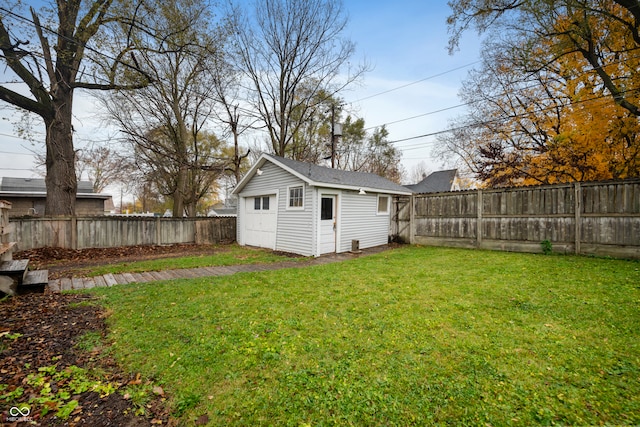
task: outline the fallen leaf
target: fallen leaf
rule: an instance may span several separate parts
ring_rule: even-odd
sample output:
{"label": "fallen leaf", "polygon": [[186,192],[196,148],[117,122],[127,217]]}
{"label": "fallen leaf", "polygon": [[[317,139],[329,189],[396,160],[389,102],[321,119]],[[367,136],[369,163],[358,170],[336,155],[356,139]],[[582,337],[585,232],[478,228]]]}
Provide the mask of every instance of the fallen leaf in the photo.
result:
{"label": "fallen leaf", "polygon": [[162,387],[160,386],[154,386],[153,389],[153,393],[157,395],[164,396],[164,392]]}
{"label": "fallen leaf", "polygon": [[136,379],[134,380],[129,381],[129,383],[127,384],[134,385],[138,385],[142,383],[139,372],[136,376]]}
{"label": "fallen leaf", "polygon": [[198,425],[204,425],[208,424],[209,420],[209,419],[208,415],[204,414],[205,415],[202,415],[197,419],[195,424]]}

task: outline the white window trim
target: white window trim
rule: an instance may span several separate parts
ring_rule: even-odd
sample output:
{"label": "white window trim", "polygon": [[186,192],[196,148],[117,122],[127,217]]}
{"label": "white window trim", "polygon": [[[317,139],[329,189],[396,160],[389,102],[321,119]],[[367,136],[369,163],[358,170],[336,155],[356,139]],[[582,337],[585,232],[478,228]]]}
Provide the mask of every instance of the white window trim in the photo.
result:
{"label": "white window trim", "polygon": [[[287,187],[287,191],[286,210],[289,211],[301,211],[305,209],[305,202],[306,192],[304,183],[299,185],[292,185]],[[290,206],[290,202],[291,190],[295,188],[302,188],[302,206],[296,206],[294,207]]]}
{"label": "white window trim", "polygon": [[[391,196],[389,195],[383,194],[379,194],[377,198],[376,213],[376,215],[381,216],[389,216],[390,214]],[[386,210],[382,212],[379,210],[380,206],[380,199],[383,198],[383,197],[387,199],[387,203]]]}

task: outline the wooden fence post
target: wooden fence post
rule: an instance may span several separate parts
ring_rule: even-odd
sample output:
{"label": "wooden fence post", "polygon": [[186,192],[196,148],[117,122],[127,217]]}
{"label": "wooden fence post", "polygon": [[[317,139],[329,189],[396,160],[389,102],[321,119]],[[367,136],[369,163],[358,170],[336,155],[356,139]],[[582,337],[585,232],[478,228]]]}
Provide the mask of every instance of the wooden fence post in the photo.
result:
{"label": "wooden fence post", "polygon": [[581,253],[581,219],[582,199],[582,195],[581,186],[579,182],[575,182],[574,187],[574,207],[575,213],[574,222],[575,220],[574,228],[575,238],[574,251],[577,256]]}
{"label": "wooden fence post", "polygon": [[483,237],[483,190],[478,188],[477,195],[477,213],[476,236],[476,247],[481,248]]}
{"label": "wooden fence post", "polygon": [[416,196],[417,195],[413,194],[410,197],[410,220],[409,243],[414,245],[415,241],[416,231],[415,208],[415,204]]}
{"label": "wooden fence post", "polygon": [[158,216],[156,218],[156,224],[155,243],[157,245],[161,245],[161,218],[162,217]]}
{"label": "wooden fence post", "polygon": [[70,224],[71,230],[70,229],[71,237],[71,249],[76,250],[78,249],[78,235],[77,222],[77,218],[76,216],[72,216],[70,220]]}

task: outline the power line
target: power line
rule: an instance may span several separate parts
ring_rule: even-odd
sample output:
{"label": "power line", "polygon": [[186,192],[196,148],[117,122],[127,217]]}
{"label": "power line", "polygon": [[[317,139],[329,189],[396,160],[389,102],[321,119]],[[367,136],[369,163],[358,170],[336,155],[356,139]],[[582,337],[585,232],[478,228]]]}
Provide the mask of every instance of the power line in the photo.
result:
{"label": "power line", "polygon": [[345,103],[352,104],[366,100],[385,94],[405,88],[428,80],[445,75],[450,73],[476,64],[482,61],[479,60],[473,62],[451,69],[444,71],[440,73],[423,78],[394,88],[390,89],[371,95],[352,101]]}
{"label": "power line", "polygon": [[15,171],[33,171],[33,168],[6,168],[0,167],[0,170]]}
{"label": "power line", "polygon": [[[460,130],[473,128],[500,122],[509,119],[514,119],[530,117],[532,114],[544,112],[558,108],[557,106],[553,106],[544,108],[533,111],[485,121],[472,123],[465,125],[428,133],[405,138],[391,141],[388,142],[392,144],[439,135]],[[589,102],[598,101],[609,98],[609,95],[598,95],[598,96],[573,102],[571,106]],[[399,147],[399,149],[406,151],[423,148],[427,145],[432,144],[437,141],[430,141],[427,142],[408,147]],[[636,92],[640,92],[640,88],[625,91],[622,93]]]}
{"label": "power line", "polygon": [[[482,61],[478,60],[428,77],[387,90],[353,101],[347,103],[351,104],[365,100],[414,85],[427,80],[432,79],[476,64]],[[405,138],[392,141],[389,143],[397,143],[434,136],[462,129],[476,127],[496,122],[503,119],[495,119],[489,121],[473,123],[468,125],[448,129]],[[397,120],[380,125],[366,128],[368,130],[387,125],[394,124],[461,107],[484,101],[485,100],[476,100],[424,113],[410,117]],[[140,72],[146,76],[144,72],[133,66],[97,50],[84,43],[82,45],[88,50],[109,59],[116,61],[124,66],[132,68]],[[4,8],[0,7],[1,10],[21,20],[34,24],[32,20]],[[63,35],[52,29],[43,26],[42,28],[51,33],[75,43],[76,41],[69,37]],[[606,98],[609,96],[606,95],[602,95],[595,98],[579,101],[574,104]],[[416,149],[433,142],[419,144],[413,147],[405,147],[404,150]],[[538,83],[518,89],[516,90],[525,90],[536,87],[540,84]],[[626,58],[623,60],[617,61],[609,64],[621,63],[634,58]],[[594,70],[588,70],[580,74],[584,75],[594,72]],[[511,119],[525,116],[523,115],[516,115],[507,117]],[[215,99],[209,95],[201,94],[204,98]],[[240,109],[250,114],[256,113],[242,108]],[[23,139],[12,135],[4,135],[6,136]],[[504,96],[506,92],[495,97]],[[543,109],[538,112],[544,112],[547,109]],[[636,91],[637,89],[624,92]]]}
{"label": "power line", "polygon": [[[32,140],[22,137],[14,135],[4,133],[0,133],[0,136],[8,137],[22,140],[28,142],[32,142]],[[42,134],[40,133],[40,135],[44,135]]]}
{"label": "power line", "polygon": [[436,114],[442,112],[466,106],[467,106],[471,103],[463,103],[452,106],[428,112],[413,116],[401,119],[386,123],[381,125],[368,127],[364,129],[365,131],[381,127],[381,126],[385,126],[399,123],[430,115]]}
{"label": "power line", "polygon": [[4,151],[0,151],[0,153],[5,154],[16,155],[31,156],[35,156],[35,154],[31,153],[24,153],[14,152]]}
{"label": "power line", "polygon": [[[60,33],[44,25],[40,25],[40,27],[48,32],[75,44],[79,44],[86,49],[94,53],[116,62],[124,66],[132,69],[140,73],[145,77],[150,78],[147,74],[136,66],[127,63],[118,58],[109,55],[90,46],[85,42],[81,43],[77,40],[73,38]],[[0,6],[0,10],[18,19],[26,22],[32,25],[36,25],[33,20],[12,11]],[[35,55],[38,54],[35,52],[29,52]],[[108,79],[100,79],[104,81]]]}
{"label": "power line", "polygon": [[[57,31],[48,27],[40,25],[42,28],[48,32],[59,37],[80,45],[92,52],[114,61],[139,72],[151,81],[154,81],[148,74],[138,68],[133,66],[103,52],[97,50],[89,46],[86,42],[80,43],[76,40]],[[28,23],[35,26],[35,22],[31,19],[6,9],[7,8],[0,7],[1,10],[15,17],[20,20]],[[238,110],[246,113],[250,116],[254,116],[256,112],[239,107]],[[218,100],[210,95],[196,92],[197,93],[204,98],[216,101]],[[157,36],[158,35],[148,34],[157,41],[164,42],[165,40]],[[110,81],[100,76],[93,76],[96,78],[110,85]],[[165,83],[172,84],[170,80],[156,76],[159,81],[164,81]],[[43,59],[45,58],[40,52],[30,52],[30,53]],[[199,61],[200,58],[187,51],[187,53]]]}
{"label": "power line", "polygon": [[[470,101],[441,109],[431,111],[410,117],[396,120],[378,125],[365,128],[364,130],[369,130],[384,126],[390,125],[438,113],[487,101],[484,99],[479,99],[477,100]],[[540,82],[536,82],[526,86],[512,90],[505,91],[490,98],[490,100],[494,100],[506,95],[514,93],[514,92],[523,91],[535,88],[543,84]],[[609,63],[608,65],[612,65],[624,63],[630,60],[636,59],[640,59],[640,55],[622,59]],[[581,77],[596,72],[592,69],[589,69],[576,75],[575,78]],[[631,89],[629,90],[620,92],[623,94],[631,91],[635,91],[635,89]],[[477,61],[471,64],[474,64],[482,61]]]}

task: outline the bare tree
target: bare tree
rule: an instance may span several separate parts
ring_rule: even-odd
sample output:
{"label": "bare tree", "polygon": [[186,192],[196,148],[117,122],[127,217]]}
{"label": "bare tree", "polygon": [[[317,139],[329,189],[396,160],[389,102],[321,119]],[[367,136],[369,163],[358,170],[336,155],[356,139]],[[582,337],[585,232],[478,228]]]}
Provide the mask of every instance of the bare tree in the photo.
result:
{"label": "bare tree", "polygon": [[[150,79],[136,67],[133,53],[137,48],[134,35],[140,27],[138,13],[145,9],[141,2],[134,7],[129,8],[124,5],[115,5],[113,0],[96,0],[90,1],[71,0],[56,2],[54,7],[43,6],[39,11],[31,7],[28,13],[15,2],[4,2],[0,4],[0,61],[10,70],[11,74],[26,86],[28,95],[0,85],[0,100],[20,109],[38,115],[44,123],[46,131],[46,176],[47,194],[45,210],[48,215],[74,215],[77,188],[72,124],[73,98],[76,89],[105,90],[143,87]],[[109,37],[126,37],[127,33],[131,38],[119,44],[108,43]],[[104,42],[99,50],[90,47],[88,43],[94,39],[100,39]],[[126,85],[118,82],[118,76],[125,73],[131,77]]]}
{"label": "bare tree", "polygon": [[[176,150],[182,149],[175,142],[169,130],[160,128],[149,132],[146,137],[146,144],[141,140],[131,140],[134,161],[140,173],[140,183],[137,187],[139,193],[146,193],[151,189],[156,189],[159,194],[170,198],[173,202],[173,216],[183,216],[186,212],[187,216],[195,216],[198,209],[198,205],[203,198],[217,191],[216,180],[221,176],[222,168],[211,170],[210,166],[212,156],[217,155],[221,150],[221,142],[213,135],[200,132],[198,139],[191,142],[188,147],[197,149],[202,154],[197,156],[187,155],[186,159],[189,163],[189,167],[185,171],[181,163],[170,160],[177,156]],[[181,210],[176,210],[176,194],[180,195],[182,206]],[[178,191],[183,184],[182,192]]]}
{"label": "bare tree", "polygon": [[225,125],[233,140],[233,152],[227,157],[231,160],[227,167],[227,172],[231,173],[234,179],[234,185],[240,181],[250,150],[246,148],[242,150],[240,144],[240,136],[246,131],[254,127],[257,120],[249,115],[245,110],[240,108],[241,91],[240,80],[241,74],[227,58],[226,52],[213,57],[213,66],[210,70],[213,76],[212,80],[215,99],[219,107],[213,110],[217,120]]}
{"label": "bare tree", "polygon": [[424,179],[432,173],[432,172],[427,165],[425,161],[420,161],[419,163],[413,166],[408,174],[407,178],[409,184],[414,184],[418,183]]}
{"label": "bare tree", "polygon": [[353,82],[367,70],[365,66],[345,70],[355,50],[354,44],[342,36],[347,24],[347,20],[340,0],[257,0],[254,10],[234,11],[236,32],[234,39],[238,61],[248,81],[249,100],[268,132],[273,152],[281,156],[286,156],[295,135],[313,109],[313,98],[322,90],[330,97]]}
{"label": "bare tree", "polygon": [[[159,187],[173,199],[173,216],[182,216],[186,209],[189,215],[194,215],[197,202],[203,193],[202,182],[212,182],[208,177],[223,172],[225,163],[218,158],[218,144],[212,144],[206,127],[213,116],[216,96],[214,76],[211,72],[223,33],[209,22],[213,19],[205,2],[198,0],[178,0],[168,3],[159,3],[153,26],[161,29],[165,37],[154,37],[147,40],[148,49],[141,53],[137,63],[153,78],[154,83],[137,91],[117,91],[102,99],[111,118],[134,146],[137,161],[145,163],[147,170],[163,183]],[[166,178],[166,172],[174,175]]]}
{"label": "bare tree", "polygon": [[[75,157],[75,163],[76,181],[80,181],[85,178],[92,182],[94,192],[101,193],[110,185],[118,183],[124,183],[130,181],[134,174],[134,165],[131,157],[127,156],[110,146],[95,143],[86,148],[76,150]],[[46,156],[44,152],[40,151],[33,151],[36,165],[35,172],[42,176],[46,176]]]}
{"label": "bare tree", "polygon": [[109,185],[125,182],[131,179],[134,166],[132,160],[127,156],[109,146],[95,144],[85,149],[77,150],[76,159],[76,171],[79,182],[82,178],[84,174],[92,183],[94,192],[99,193],[103,192]]}

